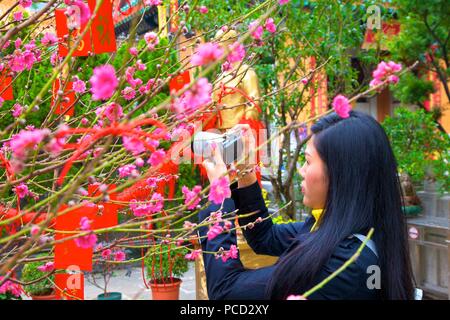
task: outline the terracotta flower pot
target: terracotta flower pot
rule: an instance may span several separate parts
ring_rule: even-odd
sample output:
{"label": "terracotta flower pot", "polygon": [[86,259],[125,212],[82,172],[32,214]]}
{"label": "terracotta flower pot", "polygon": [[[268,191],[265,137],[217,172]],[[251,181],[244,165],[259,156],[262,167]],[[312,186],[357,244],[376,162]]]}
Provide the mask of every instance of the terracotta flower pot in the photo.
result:
{"label": "terracotta flower pot", "polygon": [[152,299],[155,300],[179,300],[180,285],[181,285],[182,280],[174,277],[173,281],[168,280],[167,279],[165,283],[154,283],[156,282],[152,281],[149,283],[151,287],[152,291]]}
{"label": "terracotta flower pot", "polygon": [[33,300],[60,300],[60,299],[56,294],[54,291],[51,294],[47,295],[30,295],[32,299]]}

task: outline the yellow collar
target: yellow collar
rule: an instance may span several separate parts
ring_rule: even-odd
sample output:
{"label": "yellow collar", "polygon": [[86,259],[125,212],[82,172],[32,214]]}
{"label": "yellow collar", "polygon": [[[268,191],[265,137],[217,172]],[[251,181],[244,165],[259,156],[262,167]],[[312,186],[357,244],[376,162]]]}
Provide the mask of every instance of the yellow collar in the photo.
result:
{"label": "yellow collar", "polygon": [[313,209],[312,211],[312,215],[315,219],[315,222],[310,231],[312,231],[311,232],[316,230],[320,221],[321,215],[322,217],[323,209]]}

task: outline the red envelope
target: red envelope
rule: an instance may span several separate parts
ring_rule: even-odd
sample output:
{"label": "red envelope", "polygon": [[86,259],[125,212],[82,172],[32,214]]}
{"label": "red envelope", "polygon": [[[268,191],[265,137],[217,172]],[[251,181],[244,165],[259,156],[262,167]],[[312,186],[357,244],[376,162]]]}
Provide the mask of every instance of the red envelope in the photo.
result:
{"label": "red envelope", "polygon": [[60,299],[65,300],[84,300],[84,274],[81,272],[73,274],[63,273],[55,273],[56,294]]}
{"label": "red envelope", "polygon": [[7,76],[7,74],[4,70],[4,72],[0,74],[0,97],[4,99],[5,100],[12,100],[14,99],[13,92],[12,81],[12,77]]}
{"label": "red envelope", "polygon": [[[62,114],[72,116],[74,115],[75,94],[72,88],[73,82],[68,82],[67,86],[65,87],[64,94],[60,100],[60,102],[55,109],[54,113],[57,114]],[[52,106],[56,101],[57,93],[60,89],[60,80],[56,79],[53,85]],[[68,98],[69,100],[64,102],[64,98]]]}
{"label": "red envelope", "polygon": [[[91,27],[93,44],[94,48],[94,53],[97,54],[108,52],[116,52],[116,41],[115,36],[114,25],[112,15],[112,4],[111,0],[104,0],[101,5],[97,13],[96,17],[93,21]],[[88,0],[88,2],[91,12],[94,12],[96,5],[96,0]]]}
{"label": "red envelope", "polygon": [[170,80],[169,85],[170,92],[174,91],[177,92],[183,88],[186,85],[190,83],[190,74],[187,70],[182,73],[178,75]]}
{"label": "red envelope", "polygon": [[[67,17],[65,14],[65,9],[56,9],[55,12],[56,26],[57,36],[62,39],[59,43],[59,55],[62,57],[67,56],[69,50],[70,44],[67,43],[67,38],[65,41],[64,37],[69,34],[69,30],[67,24]],[[83,38],[80,43],[78,48],[74,52],[72,56],[88,56],[88,54],[91,50],[92,52],[91,43],[90,31],[88,31]],[[71,31],[71,42],[74,43],[77,36],[85,29],[85,25],[82,25],[80,30],[76,29]]]}
{"label": "red envelope", "polygon": [[[78,266],[80,270],[87,271],[92,271],[92,264],[93,248],[84,249],[77,246],[74,240],[69,240],[55,244],[55,269],[65,269],[70,266]],[[80,208],[74,209],[56,218],[55,227],[55,240],[63,239],[74,234],[64,234],[57,231],[74,231],[80,228],[80,221],[82,217],[86,217],[91,220],[94,220],[96,215],[96,207],[91,207],[85,206]],[[65,210],[68,206],[64,205],[60,207],[60,211]]]}
{"label": "red envelope", "polygon": [[[113,203],[107,202],[99,202],[98,205],[103,205],[104,209],[103,208],[103,213],[100,213],[97,209],[92,226],[93,229],[97,229],[106,228],[118,225],[118,205]],[[102,193],[98,190],[99,184],[92,184],[88,186],[88,192],[91,197],[100,195]],[[109,195],[111,200],[117,200],[117,193],[110,193]],[[108,187],[108,191],[114,190],[117,186],[113,184]]]}

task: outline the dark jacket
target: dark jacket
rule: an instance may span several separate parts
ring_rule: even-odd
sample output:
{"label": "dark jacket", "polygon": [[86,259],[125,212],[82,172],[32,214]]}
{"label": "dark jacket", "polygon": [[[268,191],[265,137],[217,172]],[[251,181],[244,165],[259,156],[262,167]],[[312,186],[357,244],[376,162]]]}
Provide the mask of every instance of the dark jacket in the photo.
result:
{"label": "dark jacket", "polygon": [[[209,253],[203,253],[209,299],[213,300],[230,299],[246,299],[253,300],[266,299],[265,293],[266,287],[277,265],[251,270],[245,269],[239,259],[229,259],[225,262]],[[365,247],[358,259],[345,270],[319,290],[307,298],[310,299],[379,299],[378,289],[369,289],[366,284],[368,279],[372,274],[367,268],[378,263],[377,257],[369,248]],[[274,256],[281,256],[297,244],[293,241],[301,234],[308,233],[316,220],[311,217],[302,222],[283,224],[273,224],[271,218],[255,224],[253,228],[246,228],[243,233],[249,245],[256,253]],[[225,199],[222,208],[223,214],[235,211],[237,208],[240,215],[251,212],[259,211],[255,214],[238,220],[241,226],[254,222],[257,217],[268,217],[268,211],[264,202],[258,182],[245,188],[237,189],[236,184],[232,185],[232,198]],[[355,236],[344,240],[337,247],[328,262],[323,266],[315,284],[320,282],[340,267],[356,252],[361,243]],[[230,246],[237,243],[235,231],[225,232],[210,241],[206,237],[208,227],[204,226],[199,228],[199,235],[203,237],[201,243],[203,251],[212,252],[217,252],[221,246],[225,250],[229,250]],[[199,212],[199,221],[203,221],[213,212],[219,210],[221,206],[212,204],[207,208]],[[296,292],[300,294],[304,292]]]}

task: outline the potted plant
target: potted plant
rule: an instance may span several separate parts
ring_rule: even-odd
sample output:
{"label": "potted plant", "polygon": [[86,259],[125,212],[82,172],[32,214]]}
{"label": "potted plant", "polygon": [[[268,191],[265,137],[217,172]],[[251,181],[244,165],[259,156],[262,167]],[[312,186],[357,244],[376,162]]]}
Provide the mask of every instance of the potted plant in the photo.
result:
{"label": "potted plant", "polygon": [[48,262],[37,261],[31,262],[25,264],[22,270],[21,275],[21,281],[28,284],[24,286],[24,291],[34,300],[58,300],[58,297],[56,295],[54,285],[53,262]]}
{"label": "potted plant", "polygon": [[151,247],[147,253],[145,260],[147,275],[150,279],[149,283],[152,291],[152,296],[153,300],[178,300],[180,287],[182,281],[180,278],[184,273],[188,271],[188,262],[185,258],[185,256],[189,251],[184,247],[179,247],[169,244],[161,244]]}
{"label": "potted plant", "polygon": [[110,248],[102,249],[104,244],[99,244],[96,249],[96,251],[101,252],[100,258],[94,263],[93,268],[93,272],[88,274],[87,279],[93,285],[102,290],[102,293],[97,295],[97,300],[122,300],[122,292],[114,292],[108,291],[108,286],[112,277],[114,276],[116,270],[119,265],[117,262],[125,261],[126,256],[124,251]]}

